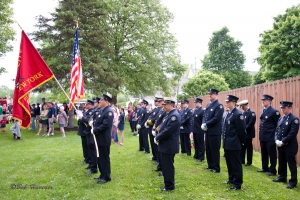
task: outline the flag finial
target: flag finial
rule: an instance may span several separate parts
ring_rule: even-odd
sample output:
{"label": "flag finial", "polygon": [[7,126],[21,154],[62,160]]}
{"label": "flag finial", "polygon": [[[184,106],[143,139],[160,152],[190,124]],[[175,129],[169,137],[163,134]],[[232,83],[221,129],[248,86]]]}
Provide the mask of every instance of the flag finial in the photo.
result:
{"label": "flag finial", "polygon": [[77,19],[74,20],[74,21],[76,24],[76,29],[80,28],[78,26],[78,24],[80,20],[79,18]]}

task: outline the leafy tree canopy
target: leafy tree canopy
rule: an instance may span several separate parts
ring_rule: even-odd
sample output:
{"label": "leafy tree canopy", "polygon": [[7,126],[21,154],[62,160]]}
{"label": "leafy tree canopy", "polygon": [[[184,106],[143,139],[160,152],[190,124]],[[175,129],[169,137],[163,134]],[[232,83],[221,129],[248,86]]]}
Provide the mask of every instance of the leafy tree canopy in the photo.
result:
{"label": "leafy tree canopy", "polygon": [[261,67],[260,72],[256,78],[257,82],[273,81],[276,80],[295,76],[300,75],[300,64],[299,60],[300,52],[299,46],[300,48],[300,9],[299,5],[287,9],[285,14],[274,17],[273,29],[265,31],[264,33],[260,35],[261,39],[259,48],[260,56],[257,60]]}
{"label": "leafy tree canopy", "polygon": [[[159,0],[130,0],[126,1],[112,0],[95,1],[93,0],[64,0],[59,2],[59,6],[49,19],[39,15],[37,25],[39,30],[33,33],[34,39],[42,43],[42,47],[40,52],[60,82],[67,88],[70,86],[70,68],[74,29],[74,19],[80,18],[79,29],[81,58],[82,58],[83,71],[85,79],[85,88],[91,90],[96,94],[108,91],[113,95],[114,102],[116,102],[118,93],[125,90],[134,95],[152,95],[157,91],[163,91],[170,94],[171,89],[167,75],[172,71],[178,72],[177,67],[181,67],[176,51],[176,41],[173,35],[169,31],[169,24],[173,18],[172,14],[161,4]],[[53,85],[45,87],[52,88],[57,86]]]}
{"label": "leafy tree canopy", "polygon": [[181,97],[189,98],[207,94],[210,88],[214,88],[220,91],[224,91],[229,90],[229,87],[225,80],[222,76],[209,71],[201,70],[203,71],[200,71],[194,76],[190,79],[184,84],[182,89],[184,93]]}
{"label": "leafy tree canopy", "polygon": [[[13,0],[1,0],[0,3],[0,58],[4,56],[7,52],[12,51],[12,46],[9,42],[15,39],[14,38],[15,33],[12,27],[13,21],[13,12],[11,7],[10,6],[13,2]],[[5,68],[0,66],[0,75],[6,72]]]}
{"label": "leafy tree canopy", "polygon": [[228,34],[229,30],[227,27],[223,27],[222,29],[213,33],[212,37],[209,42],[208,47],[209,53],[204,56],[203,60],[201,60],[203,69],[212,71],[212,72],[223,76],[231,89],[243,87],[251,85],[252,79],[249,73],[244,71],[245,56],[241,50],[242,44],[241,42],[236,40]]}

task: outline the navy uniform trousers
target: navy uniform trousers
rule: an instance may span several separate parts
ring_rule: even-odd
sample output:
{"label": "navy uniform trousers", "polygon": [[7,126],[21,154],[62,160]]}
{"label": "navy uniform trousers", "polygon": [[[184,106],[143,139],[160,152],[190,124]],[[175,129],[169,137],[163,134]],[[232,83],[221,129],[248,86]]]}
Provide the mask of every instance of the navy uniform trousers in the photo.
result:
{"label": "navy uniform trousers", "polygon": [[97,157],[95,143],[94,139],[92,134],[89,134],[86,136],[87,140],[87,144],[89,151],[90,161],[89,165],[90,171],[96,173],[97,171],[97,162],[98,164]]}

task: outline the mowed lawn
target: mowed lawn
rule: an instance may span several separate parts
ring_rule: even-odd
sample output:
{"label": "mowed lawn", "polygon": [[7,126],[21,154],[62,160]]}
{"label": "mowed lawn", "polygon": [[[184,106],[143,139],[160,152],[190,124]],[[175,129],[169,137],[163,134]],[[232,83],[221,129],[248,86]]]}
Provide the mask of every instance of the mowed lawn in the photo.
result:
{"label": "mowed lawn", "polygon": [[[159,177],[157,172],[152,172],[156,167],[151,160],[152,155],[138,152],[138,137],[133,136],[129,130],[128,124],[126,124],[125,139],[124,146],[119,146],[112,143],[111,150],[111,175],[112,181],[103,185],[98,185],[92,176],[86,176],[85,166],[82,162],[83,159],[81,145],[81,140],[76,132],[66,132],[67,138],[61,138],[59,131],[55,130],[55,136],[47,137],[35,136],[36,131],[22,130],[22,136],[20,141],[14,141],[10,132],[0,134],[0,161],[1,165],[0,199],[114,199],[225,199],[300,199],[300,186],[290,190],[285,188],[286,184],[282,183],[273,183],[271,180],[277,177],[269,177],[262,173],[255,172],[261,167],[260,160],[260,153],[254,152],[254,166],[244,167],[244,183],[241,191],[230,191],[229,186],[221,183],[227,180],[227,171],[225,159],[221,157],[221,173],[217,174],[212,173],[204,169],[207,166],[206,161],[202,163],[196,163],[192,157],[188,157],[184,154],[177,154],[175,157],[175,175],[176,187],[175,191],[162,193],[160,189],[164,187],[163,181],[163,177]],[[37,190],[36,187],[44,187]]]}

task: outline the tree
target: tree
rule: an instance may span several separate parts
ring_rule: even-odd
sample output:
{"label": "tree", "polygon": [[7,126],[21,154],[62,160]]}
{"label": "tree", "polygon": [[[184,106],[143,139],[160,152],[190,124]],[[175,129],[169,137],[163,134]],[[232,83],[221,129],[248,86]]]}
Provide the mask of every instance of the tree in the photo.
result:
{"label": "tree", "polygon": [[[13,11],[11,7],[10,6],[13,2],[13,0],[1,0],[0,3],[0,58],[4,56],[7,52],[12,51],[12,47],[13,48],[11,44],[8,43],[13,40],[14,40],[14,37],[15,33],[12,27],[13,22],[12,17],[13,19]],[[6,72],[5,68],[4,68],[0,66],[0,75]]]}
{"label": "tree", "polygon": [[201,60],[203,69],[212,71],[212,72],[223,76],[231,89],[243,87],[251,85],[251,80],[252,82],[251,76],[249,72],[245,72],[244,69],[245,56],[241,50],[242,44],[241,42],[236,40],[232,37],[228,35],[229,30],[227,27],[223,27],[222,29],[213,33],[212,37],[209,42],[208,47],[209,53],[204,56],[203,60]]}
{"label": "tree", "polygon": [[184,84],[182,88],[184,95],[181,96],[188,97],[196,97],[202,95],[206,95],[210,88],[214,88],[220,91],[224,91],[229,90],[229,87],[225,80],[221,75],[216,74],[212,73],[214,72],[201,70]]}
{"label": "tree", "polygon": [[257,59],[259,64],[262,66],[260,70],[260,75],[262,75],[264,81],[272,81],[276,80],[295,76],[300,75],[300,64],[299,60],[300,52],[299,48],[300,40],[299,34],[300,30],[300,6],[298,5],[287,9],[285,14],[274,17],[273,29],[265,31],[259,36],[261,37],[259,51],[261,56]]}
{"label": "tree", "polygon": [[14,90],[7,87],[8,86],[1,85],[0,88],[0,98],[6,97],[8,98],[12,98],[13,96]]}
{"label": "tree", "polygon": [[169,33],[169,24],[173,17],[166,7],[162,6],[159,0],[129,0],[125,1],[113,0],[96,1],[92,0],[64,0],[59,2],[59,6],[49,19],[39,15],[37,26],[40,30],[33,33],[34,39],[42,43],[43,45],[40,51],[41,55],[45,58],[51,69],[65,88],[69,88],[70,73],[71,51],[73,43],[74,25],[73,19],[80,18],[80,47],[83,66],[83,71],[85,78],[85,87],[98,93],[109,91],[113,96],[113,103],[116,103],[118,93],[124,90],[133,95],[149,95],[153,94],[157,91],[164,91],[169,92],[171,88],[168,81],[167,73],[178,66],[173,63],[179,60],[178,55],[175,51],[176,47],[176,41],[173,35]]}

